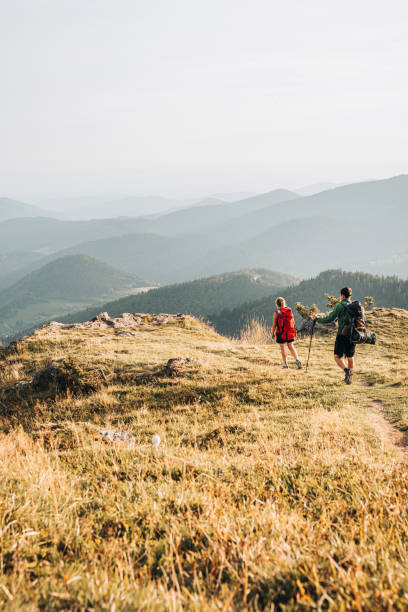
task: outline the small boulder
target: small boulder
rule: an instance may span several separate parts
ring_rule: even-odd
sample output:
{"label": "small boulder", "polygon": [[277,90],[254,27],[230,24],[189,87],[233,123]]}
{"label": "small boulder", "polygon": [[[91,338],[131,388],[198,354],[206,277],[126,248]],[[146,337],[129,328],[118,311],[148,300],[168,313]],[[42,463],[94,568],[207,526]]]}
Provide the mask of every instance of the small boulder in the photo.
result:
{"label": "small boulder", "polygon": [[101,430],[99,433],[102,437],[104,441],[109,443],[122,445],[127,448],[134,448],[136,443],[134,436],[124,431],[118,430]]}
{"label": "small boulder", "polygon": [[200,359],[176,357],[176,358],[169,359],[164,369],[165,373],[170,376],[175,376],[179,375],[184,372],[201,363]]}

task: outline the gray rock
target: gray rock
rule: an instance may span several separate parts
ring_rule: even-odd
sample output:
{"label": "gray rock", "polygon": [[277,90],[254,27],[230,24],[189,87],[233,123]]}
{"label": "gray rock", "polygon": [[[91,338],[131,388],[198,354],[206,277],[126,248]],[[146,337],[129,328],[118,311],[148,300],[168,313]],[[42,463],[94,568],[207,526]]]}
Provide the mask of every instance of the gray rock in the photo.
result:
{"label": "gray rock", "polygon": [[166,373],[172,376],[176,376],[184,371],[192,369],[195,366],[201,363],[201,360],[187,357],[187,358],[178,357],[176,358],[169,359],[164,369]]}
{"label": "gray rock", "polygon": [[119,430],[101,430],[99,433],[102,437],[104,441],[109,443],[122,445],[127,448],[134,448],[136,443],[135,437],[126,432]]}

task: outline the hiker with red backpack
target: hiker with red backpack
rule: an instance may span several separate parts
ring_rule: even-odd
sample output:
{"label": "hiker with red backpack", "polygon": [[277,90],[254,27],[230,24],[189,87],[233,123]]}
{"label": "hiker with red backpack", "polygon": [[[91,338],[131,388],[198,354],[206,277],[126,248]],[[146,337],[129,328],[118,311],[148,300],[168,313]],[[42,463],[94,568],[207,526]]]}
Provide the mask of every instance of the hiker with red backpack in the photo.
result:
{"label": "hiker with red backpack", "polygon": [[287,346],[294,359],[298,369],[302,369],[302,364],[298,357],[297,351],[294,346],[294,341],[297,335],[296,327],[292,310],[286,306],[286,300],[282,297],[278,297],[276,300],[276,304],[277,310],[274,312],[272,330],[272,338],[276,337],[276,341],[280,346],[284,369],[288,369],[286,345]]}

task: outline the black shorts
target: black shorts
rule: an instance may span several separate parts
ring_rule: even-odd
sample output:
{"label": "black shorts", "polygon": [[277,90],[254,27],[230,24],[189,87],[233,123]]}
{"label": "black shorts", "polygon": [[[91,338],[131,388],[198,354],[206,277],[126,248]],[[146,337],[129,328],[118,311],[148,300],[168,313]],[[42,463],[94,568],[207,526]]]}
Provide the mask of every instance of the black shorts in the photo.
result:
{"label": "black shorts", "polygon": [[355,351],[355,344],[350,341],[349,337],[340,335],[337,334],[334,347],[334,354],[341,358],[345,355],[348,359],[354,357]]}
{"label": "black shorts", "polygon": [[294,342],[294,339],[288,340],[283,340],[281,336],[281,334],[277,333],[276,336],[276,342],[279,344],[291,343]]}

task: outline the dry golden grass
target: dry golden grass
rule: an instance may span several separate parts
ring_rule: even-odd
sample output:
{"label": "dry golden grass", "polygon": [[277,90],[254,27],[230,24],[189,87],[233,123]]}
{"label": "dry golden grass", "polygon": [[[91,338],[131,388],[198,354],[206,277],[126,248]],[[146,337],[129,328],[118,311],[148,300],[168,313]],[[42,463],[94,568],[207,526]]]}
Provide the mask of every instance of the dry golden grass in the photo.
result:
{"label": "dry golden grass", "polygon": [[240,334],[240,341],[247,344],[253,345],[259,344],[257,345],[267,344],[272,342],[272,336],[270,327],[268,327],[264,319],[251,318],[246,324],[242,330]]}
{"label": "dry golden grass", "polygon": [[[407,394],[408,359],[407,354],[408,312],[376,309],[369,317],[380,338],[377,347],[359,347],[355,385],[346,387],[332,359],[332,338],[314,338],[309,375],[293,368],[282,372],[278,346],[230,341],[191,319],[183,325],[146,326],[134,337],[118,336],[115,330],[72,330],[33,337],[19,354],[4,356],[0,385],[2,389],[19,377],[28,378],[49,362],[71,356],[84,363],[103,368],[109,378],[105,386],[89,396],[57,394],[0,398],[2,433],[0,441],[0,599],[5,610],[377,610],[408,610],[407,505],[408,464],[400,452],[385,442],[370,418],[374,400],[382,402],[383,412],[401,428],[408,423]],[[176,378],[155,377],[139,382],[137,373],[155,373],[169,358],[181,356],[201,359],[198,366]],[[136,449],[128,450],[103,443],[97,431],[103,427],[121,428],[136,436]],[[150,443],[153,432],[164,440],[156,452]],[[297,341],[301,358],[305,358],[309,339]],[[45,426],[51,421],[60,427]]]}

